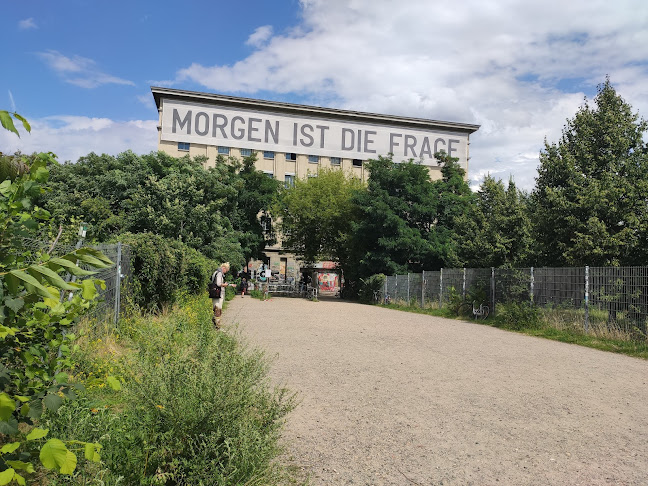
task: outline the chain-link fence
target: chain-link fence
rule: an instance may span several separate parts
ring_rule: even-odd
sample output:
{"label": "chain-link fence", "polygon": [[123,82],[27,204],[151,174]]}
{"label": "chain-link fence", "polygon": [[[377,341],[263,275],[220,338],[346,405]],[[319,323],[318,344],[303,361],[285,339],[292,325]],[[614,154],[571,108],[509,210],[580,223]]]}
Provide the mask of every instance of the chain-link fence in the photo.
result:
{"label": "chain-link fence", "polygon": [[[100,279],[105,282],[105,289],[99,287],[98,292],[97,305],[93,307],[92,315],[98,319],[104,321],[116,322],[121,314],[122,310],[122,304],[128,296],[129,287],[128,282],[132,276],[131,257],[130,246],[119,243],[115,244],[104,244],[89,246],[101,252],[113,262],[111,266],[98,270],[89,267],[86,269],[96,271],[92,278]],[[53,244],[46,240],[27,238],[21,238],[20,245],[16,245],[17,251],[24,252],[24,249],[29,249],[28,255],[35,255],[39,252],[46,252],[53,256],[62,256],[69,253],[82,246],[80,242],[75,246],[68,244]],[[67,280],[75,280],[74,276],[66,275]],[[26,262],[31,263],[27,258]]]}
{"label": "chain-link fence", "polygon": [[450,300],[475,301],[489,305],[493,315],[499,305],[513,303],[525,303],[554,311],[554,318],[579,323],[587,332],[591,326],[624,333],[646,336],[648,323],[648,267],[585,267],[563,268],[530,268],[508,269],[493,268],[481,269],[444,269],[416,274],[388,276],[385,282],[382,299],[442,307]]}

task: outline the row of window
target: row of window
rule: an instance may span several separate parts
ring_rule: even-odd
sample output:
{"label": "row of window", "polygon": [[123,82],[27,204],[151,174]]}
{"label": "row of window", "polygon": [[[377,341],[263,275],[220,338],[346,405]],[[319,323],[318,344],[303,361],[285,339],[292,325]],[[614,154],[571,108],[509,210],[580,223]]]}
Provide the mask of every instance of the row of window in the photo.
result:
{"label": "row of window", "polygon": [[[190,147],[190,143],[182,142],[178,142],[178,151],[189,151]],[[226,155],[230,155],[230,148],[228,147],[218,146],[218,154]],[[263,154],[264,159],[275,159],[275,151],[264,151]],[[297,161],[297,153],[286,153],[285,156],[287,161]],[[320,157],[316,155],[308,155],[308,163],[319,163]],[[330,161],[331,165],[341,165],[341,157],[330,157]],[[253,154],[252,149],[240,149],[241,156],[247,157]],[[362,159],[353,159],[352,163],[354,167],[362,167]]]}

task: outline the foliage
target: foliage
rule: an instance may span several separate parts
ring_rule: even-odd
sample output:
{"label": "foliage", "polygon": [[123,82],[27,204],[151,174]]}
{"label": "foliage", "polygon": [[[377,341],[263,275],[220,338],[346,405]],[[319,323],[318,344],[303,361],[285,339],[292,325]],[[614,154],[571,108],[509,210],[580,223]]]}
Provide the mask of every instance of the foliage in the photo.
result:
{"label": "foliage", "polygon": [[252,257],[259,257],[266,243],[262,229],[257,219],[259,212],[269,207],[279,184],[254,168],[254,158],[248,158],[241,164],[237,159],[218,157],[213,167],[205,168],[206,157],[175,158],[161,152],[140,156],[128,151],[116,156],[90,154],[73,163],[52,166],[52,189],[44,198],[43,204],[50,209],[56,220],[69,221],[73,216],[90,224],[89,237],[104,241],[124,232],[139,233],[154,233],[169,239],[177,239],[212,259],[240,264]]}
{"label": "foliage", "polygon": [[50,215],[33,202],[43,192],[48,176],[47,164],[52,162],[53,154],[38,154],[22,174],[0,183],[0,442],[5,443],[0,450],[0,484],[7,484],[15,480],[19,484],[26,484],[22,474],[35,472],[34,462],[38,456],[44,468],[57,470],[62,474],[71,474],[76,467],[77,457],[73,450],[83,449],[88,460],[99,461],[99,445],[74,441],[63,442],[56,438],[45,439],[49,430],[32,427],[45,409],[56,410],[66,397],[74,400],[77,386],[69,382],[68,374],[63,371],[71,366],[70,351],[76,336],[69,330],[91,304],[97,293],[96,286],[105,284],[101,281],[90,278],[78,281],[65,281],[62,275],[69,272],[76,277],[87,277],[93,273],[79,265],[101,268],[109,266],[112,262],[95,250],[83,248],[62,256],[55,257],[43,252],[33,252],[24,247],[24,239],[36,234]]}
{"label": "foliage", "polygon": [[497,311],[495,319],[496,325],[514,330],[531,329],[536,329],[540,327],[542,323],[540,311],[537,306],[532,305],[528,302],[513,302],[498,304]]}
{"label": "foliage", "polygon": [[12,118],[20,121],[27,132],[31,132],[31,127],[27,120],[16,112],[11,112],[4,110],[0,110],[0,123],[3,128],[14,133],[20,137],[18,130],[16,129]]}
{"label": "foliage", "polygon": [[458,217],[457,232],[460,259],[465,266],[474,268],[487,267],[510,267],[524,265],[531,257],[530,253],[532,248],[531,223],[528,212],[527,197],[517,189],[514,181],[510,179],[506,188],[502,182],[486,175],[476,195],[476,204],[463,214]]}
{"label": "foliage", "polygon": [[205,291],[208,282],[213,272],[220,263],[205,257],[197,251],[176,240],[170,240],[153,233],[145,233],[133,234],[128,233],[118,237],[121,242],[130,246],[132,254],[133,279],[131,283],[134,303],[142,309],[162,309],[174,303],[180,293],[187,292],[195,294]]}
{"label": "foliage", "polygon": [[358,297],[361,302],[370,303],[375,303],[375,295],[383,292],[386,278],[385,274],[376,274],[364,279],[360,280],[361,284],[358,293]]}
{"label": "foliage", "polygon": [[120,322],[118,342],[111,345],[124,347],[116,361],[123,370],[124,384],[120,402],[106,407],[91,393],[77,403],[64,405],[54,414],[49,414],[49,428],[62,437],[73,434],[102,445],[102,470],[86,464],[79,473],[84,484],[101,479],[102,484],[160,484],[197,485],[284,484],[285,473],[275,460],[280,450],[278,444],[280,428],[286,415],[294,405],[294,399],[283,389],[271,388],[267,376],[267,364],[262,354],[249,348],[233,335],[215,331],[211,323],[211,307],[207,297],[191,297],[167,315],[155,317],[137,317]]}
{"label": "foliage", "polygon": [[648,149],[643,140],[648,126],[616,92],[608,79],[599,88],[592,107],[586,101],[573,119],[567,121],[559,144],[545,142],[545,149],[540,155],[540,164],[536,187],[533,193],[535,232],[538,242],[538,257],[541,264],[557,266],[576,265],[644,265],[648,263],[648,207],[645,202],[648,191]]}
{"label": "foliage", "polygon": [[321,169],[316,176],[295,180],[295,185],[282,191],[280,204],[274,208],[274,213],[281,218],[282,241],[284,248],[293,252],[306,262],[314,262],[320,260],[332,260],[342,264],[348,261],[348,241],[352,224],[356,217],[357,212],[352,200],[354,194],[362,189],[362,183],[358,178],[334,169]]}
{"label": "foliage", "polygon": [[361,278],[380,272],[388,275],[434,269],[458,264],[455,231],[459,217],[470,207],[473,197],[464,179],[465,172],[457,163],[458,159],[448,156],[442,151],[434,155],[442,166],[442,180],[430,181],[428,168],[413,162],[394,163],[391,157],[382,157],[368,162],[369,177],[367,190],[356,192],[353,200],[359,213],[357,221],[353,226],[352,246],[357,264],[354,275],[347,271],[349,280]]}

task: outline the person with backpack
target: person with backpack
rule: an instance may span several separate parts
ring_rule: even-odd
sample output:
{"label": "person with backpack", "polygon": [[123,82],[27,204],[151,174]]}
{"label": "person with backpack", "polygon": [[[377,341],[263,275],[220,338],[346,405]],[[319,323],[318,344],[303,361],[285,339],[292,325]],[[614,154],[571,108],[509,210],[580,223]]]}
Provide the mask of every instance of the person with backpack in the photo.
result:
{"label": "person with backpack", "polygon": [[228,283],[224,281],[224,274],[230,270],[230,262],[225,262],[216,270],[212,276],[209,286],[209,295],[212,299],[213,313],[212,321],[216,329],[220,329],[222,309],[225,298],[225,289],[228,285]]}

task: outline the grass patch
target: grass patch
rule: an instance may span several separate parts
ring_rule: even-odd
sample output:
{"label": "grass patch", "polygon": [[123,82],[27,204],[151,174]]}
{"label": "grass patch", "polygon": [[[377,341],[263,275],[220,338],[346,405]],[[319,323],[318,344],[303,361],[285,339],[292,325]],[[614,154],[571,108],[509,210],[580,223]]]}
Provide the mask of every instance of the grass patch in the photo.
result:
{"label": "grass patch", "polygon": [[[52,436],[99,442],[102,446],[102,462],[97,465],[80,462],[74,477],[53,476],[48,484],[231,485],[271,485],[295,482],[293,472],[276,461],[281,452],[278,442],[285,417],[294,406],[294,396],[284,389],[271,386],[267,373],[267,362],[263,354],[247,346],[239,336],[215,331],[211,322],[211,302],[206,298],[184,298],[183,303],[162,316],[135,317],[121,321],[116,329],[100,337],[84,341],[77,355],[76,376],[88,384],[86,392],[74,402],[68,402],[55,413],[48,414],[44,420]],[[123,390],[116,392],[102,384],[107,375],[120,377]]]}
{"label": "grass patch", "polygon": [[[630,333],[607,324],[603,318],[594,311],[590,316],[591,327],[589,332],[585,333],[582,327],[583,317],[583,311],[576,309],[545,309],[514,303],[497,305],[497,315],[484,320],[474,320],[474,322],[529,335],[621,354],[644,359],[648,359],[648,340],[643,336]],[[439,308],[438,306],[421,307],[416,303],[398,302],[385,305],[379,303],[380,307],[453,319],[460,319],[453,310],[448,307]]]}

